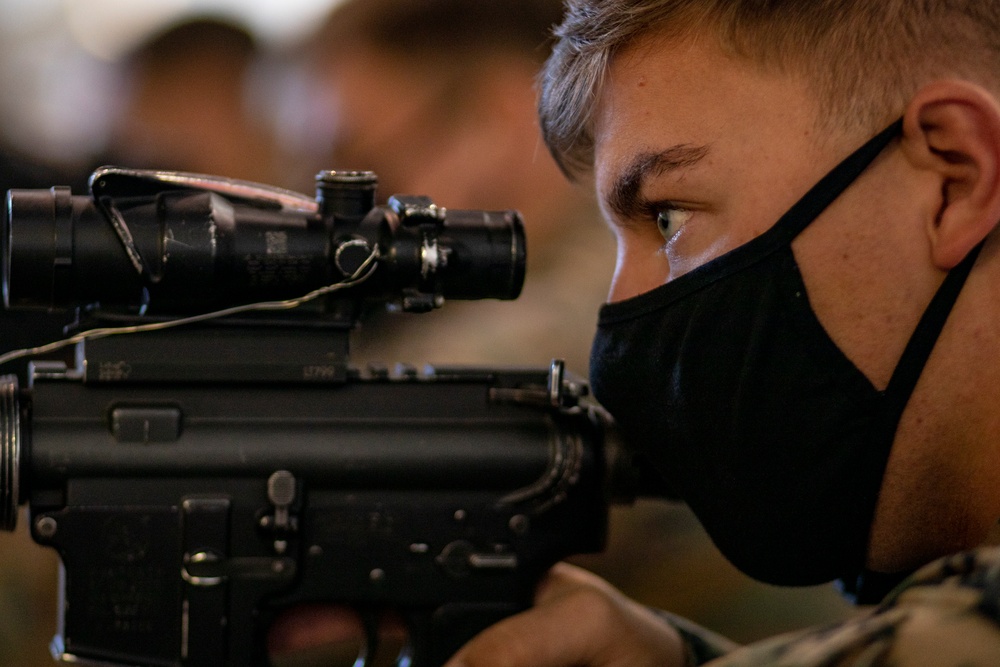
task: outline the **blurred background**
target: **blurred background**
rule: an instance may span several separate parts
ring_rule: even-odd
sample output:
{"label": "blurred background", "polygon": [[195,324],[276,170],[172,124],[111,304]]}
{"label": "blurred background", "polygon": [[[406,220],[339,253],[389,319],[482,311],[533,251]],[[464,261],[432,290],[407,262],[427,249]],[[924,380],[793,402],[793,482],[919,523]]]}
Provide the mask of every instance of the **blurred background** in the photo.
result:
{"label": "blurred background", "polygon": [[[103,164],[209,173],[312,192],[314,175],[321,169],[371,169],[380,175],[379,201],[394,193],[422,194],[449,208],[518,209],[524,215],[528,237],[528,275],[521,299],[513,302],[457,302],[425,315],[373,314],[357,331],[351,345],[354,363],[447,363],[546,366],[552,358],[564,358],[572,371],[586,377],[590,340],[613,267],[614,245],[587,188],[566,183],[541,143],[536,122],[534,76],[546,55],[548,30],[561,16],[560,0],[127,0],[0,0],[0,189],[65,184],[83,193],[91,169]],[[828,586],[800,589],[768,587],[745,578],[722,558],[683,505],[647,500],[614,510],[609,548],[603,555],[575,558],[645,603],[677,612],[741,642],[848,616],[854,611]],[[31,543],[23,516],[16,534],[0,534],[0,665],[35,667],[53,664],[47,647],[56,627],[57,556]],[[67,315],[0,313],[0,352],[61,337]],[[321,660],[289,658],[281,664],[323,664]]]}

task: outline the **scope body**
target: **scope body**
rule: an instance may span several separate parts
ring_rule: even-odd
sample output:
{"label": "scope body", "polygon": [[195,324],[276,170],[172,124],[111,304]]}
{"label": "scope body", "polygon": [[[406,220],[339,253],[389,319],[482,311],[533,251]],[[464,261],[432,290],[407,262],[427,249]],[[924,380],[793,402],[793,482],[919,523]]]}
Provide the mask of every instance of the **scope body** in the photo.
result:
{"label": "scope body", "polygon": [[375,176],[369,172],[320,172],[316,199],[266,186],[206,176],[105,167],[92,174],[90,195],[73,195],[68,187],[9,191],[2,237],[2,289],[7,307],[69,309],[84,306],[110,311],[181,315],[254,302],[295,298],[321,287],[351,278],[369,256],[375,263],[371,275],[343,298],[354,301],[385,301],[416,312],[438,307],[443,299],[517,298],[523,283],[526,251],[522,221],[516,211],[447,210],[425,197],[396,195],[384,206],[375,206]]}

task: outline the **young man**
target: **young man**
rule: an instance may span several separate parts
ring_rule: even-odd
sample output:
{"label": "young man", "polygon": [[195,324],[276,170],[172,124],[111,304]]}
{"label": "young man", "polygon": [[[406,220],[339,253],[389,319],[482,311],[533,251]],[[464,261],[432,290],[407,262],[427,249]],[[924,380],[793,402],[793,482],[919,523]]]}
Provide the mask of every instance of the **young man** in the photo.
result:
{"label": "young man", "polygon": [[1000,260],[995,230],[1000,217],[1000,3],[995,0],[844,0],[837,2],[722,0],[572,0],[543,79],[542,120],[550,150],[574,178],[592,171],[604,212],[618,239],[618,262],[608,305],[602,311],[590,369],[594,391],[659,473],[688,501],[724,553],[743,570],[773,583],[799,584],[838,579],[862,599],[875,599],[885,586],[924,566],[871,613],[838,626],[731,651],[732,647],[673,618],[651,612],[579,570],[557,567],[538,593],[536,608],[483,632],[453,659],[453,666],[684,665],[719,659],[713,665],[855,665],[1000,664],[1000,551],[987,546],[1000,514],[1000,412],[997,408]]}

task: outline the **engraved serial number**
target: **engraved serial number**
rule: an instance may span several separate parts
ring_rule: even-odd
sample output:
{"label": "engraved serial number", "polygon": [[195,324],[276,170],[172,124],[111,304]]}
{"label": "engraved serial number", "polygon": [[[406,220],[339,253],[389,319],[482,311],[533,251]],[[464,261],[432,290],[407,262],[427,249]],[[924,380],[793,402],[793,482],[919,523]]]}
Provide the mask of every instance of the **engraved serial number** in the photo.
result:
{"label": "engraved serial number", "polygon": [[337,378],[337,370],[336,366],[330,365],[311,365],[303,367],[303,379],[316,381],[319,380],[333,380]]}

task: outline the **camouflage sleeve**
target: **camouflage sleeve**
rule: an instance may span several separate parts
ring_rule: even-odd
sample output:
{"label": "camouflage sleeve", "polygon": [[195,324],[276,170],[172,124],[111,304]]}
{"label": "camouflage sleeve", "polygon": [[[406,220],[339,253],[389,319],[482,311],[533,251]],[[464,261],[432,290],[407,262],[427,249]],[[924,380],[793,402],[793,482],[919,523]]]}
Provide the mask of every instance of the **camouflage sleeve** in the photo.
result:
{"label": "camouflage sleeve", "polygon": [[[1000,664],[1000,549],[990,548],[956,555],[933,563],[921,569],[897,588],[878,606],[846,621],[821,628],[787,634],[739,648],[708,662],[706,667],[912,667],[927,665],[982,667]],[[694,637],[692,653],[696,653],[699,639]]]}

